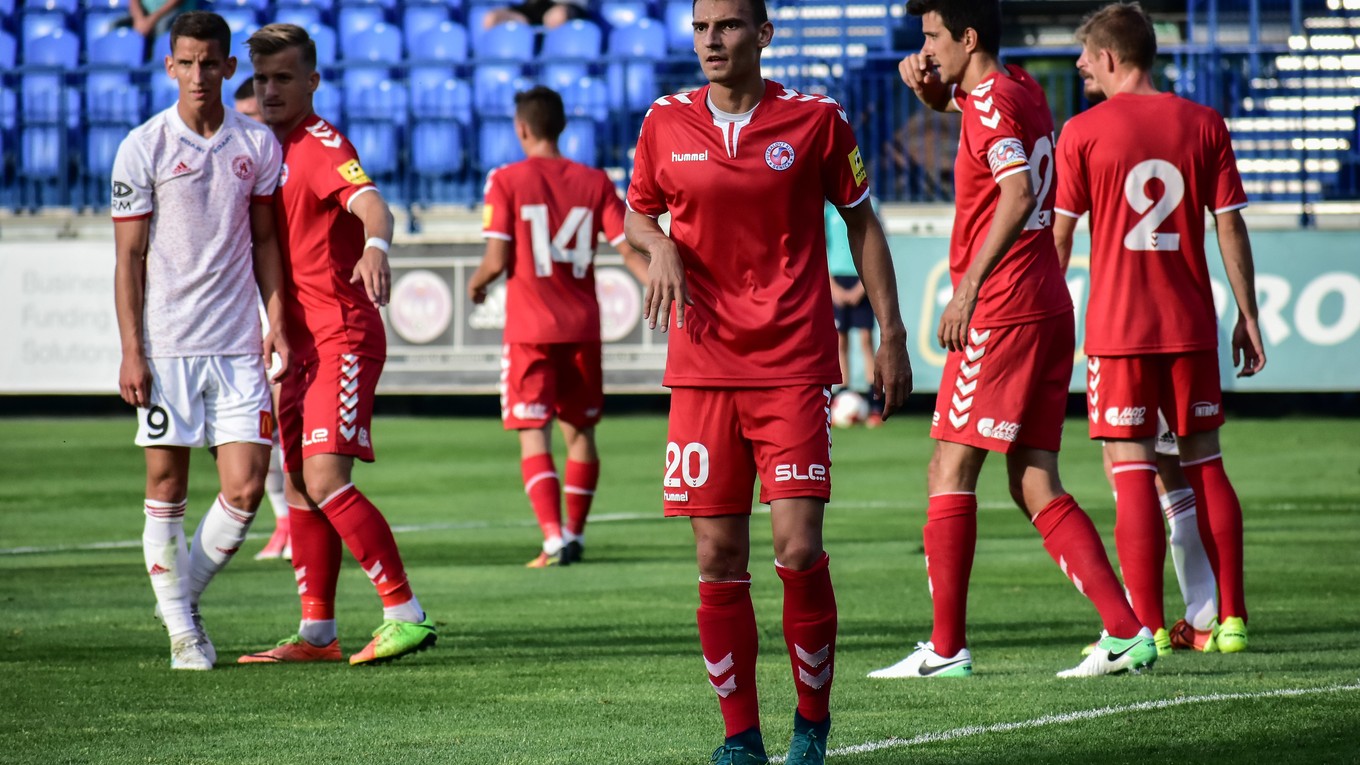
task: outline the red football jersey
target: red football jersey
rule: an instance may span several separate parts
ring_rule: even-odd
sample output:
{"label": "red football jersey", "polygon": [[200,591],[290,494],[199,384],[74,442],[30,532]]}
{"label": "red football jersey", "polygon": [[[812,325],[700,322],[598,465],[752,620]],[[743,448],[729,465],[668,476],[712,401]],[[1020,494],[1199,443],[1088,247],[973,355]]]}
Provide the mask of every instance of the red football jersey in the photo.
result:
{"label": "red football jersey", "polygon": [[330,124],[313,114],[306,119],[282,142],[284,162],[275,204],[276,218],[284,261],[286,328],[291,351],[298,360],[312,359],[320,353],[350,353],[375,358],[386,358],[386,339],[381,315],[367,295],[362,282],[350,284],[353,270],[362,255],[366,235],[361,221],[347,211],[351,201],[359,194],[377,190],[362,168],[353,145]]}
{"label": "red football jersey", "polygon": [[716,120],[708,105],[708,87],[658,99],[645,119],[637,146],[628,203],[631,210],[654,217],[671,212],[670,234],[684,263],[689,294],[694,304],[686,308],[684,329],[671,328],[664,385],[734,388],[836,383],[841,379],[831,301],[822,210],[825,198],[840,207],[853,207],[869,198],[868,175],[844,110],[830,97],[801,94],[767,80],[765,94],[745,124]]}
{"label": "red football jersey", "polygon": [[1009,65],[980,82],[971,93],[955,92],[956,103],[963,113],[960,144],[955,169],[956,211],[952,235],[950,267],[952,280],[956,287],[984,243],[997,212],[1000,179],[1019,172],[1029,172],[1039,204],[1011,249],[1003,255],[983,284],[970,325],[977,328],[1006,326],[1038,320],[1072,310],[1071,298],[1059,265],[1052,233],[1054,198],[1054,125],[1043,89],[1021,67]]}
{"label": "red football jersey", "polygon": [[594,248],[602,230],[612,245],[622,241],[625,206],[605,172],[562,158],[530,158],[491,171],[486,182],[483,236],[514,242],[514,254],[507,267],[507,298],[504,340],[508,343],[562,343],[600,340],[600,319],[593,267]]}
{"label": "red football jersey", "polygon": [[1218,112],[1168,93],[1150,96],[1118,94],[1068,121],[1059,143],[1059,213],[1075,217],[1091,212],[1091,286],[1084,344],[1088,355],[1106,356],[1197,351],[1217,348],[1217,325],[1204,246],[1206,208],[1218,214],[1248,205],[1226,126]]}

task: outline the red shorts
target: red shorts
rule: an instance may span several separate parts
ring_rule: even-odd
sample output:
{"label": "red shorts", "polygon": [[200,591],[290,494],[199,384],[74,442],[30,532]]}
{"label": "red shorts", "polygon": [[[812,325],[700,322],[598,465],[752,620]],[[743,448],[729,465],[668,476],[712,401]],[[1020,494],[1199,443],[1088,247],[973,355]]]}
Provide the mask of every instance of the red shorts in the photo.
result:
{"label": "red shorts", "polygon": [[1111,357],[1091,357],[1088,361],[1087,395],[1091,439],[1138,439],[1153,438],[1159,435],[1157,413],[1160,408],[1169,430],[1179,436],[1215,430],[1223,425],[1220,376],[1216,349],[1195,352]]}
{"label": "red shorts", "polygon": [[1050,451],[1059,451],[1074,358],[1075,334],[1073,314],[1065,313],[1039,321],[985,330],[969,329],[969,343],[963,352],[949,352],[932,422],[931,437],[937,440],[958,443],[1007,454],[1015,445]]}
{"label": "red shorts", "polygon": [[300,472],[304,459],[317,454],[336,454],[352,456],[366,462],[375,460],[371,440],[371,423],[375,391],[385,360],[349,354],[327,355],[295,366],[281,384],[278,420],[285,472]]}
{"label": "red shorts", "polygon": [[674,388],[672,392],[663,491],[665,516],[710,516],[750,514],[754,479],[761,478],[760,502],[767,504],[778,499],[809,497],[830,499],[831,438],[829,420],[830,388],[820,385],[803,385],[773,388],[731,389]]}
{"label": "red shorts", "polygon": [[601,358],[601,342],[537,344],[513,343],[504,345],[502,361],[501,406],[504,427],[508,430],[543,428],[555,416],[578,428],[591,428],[600,421],[603,405],[603,380]]}

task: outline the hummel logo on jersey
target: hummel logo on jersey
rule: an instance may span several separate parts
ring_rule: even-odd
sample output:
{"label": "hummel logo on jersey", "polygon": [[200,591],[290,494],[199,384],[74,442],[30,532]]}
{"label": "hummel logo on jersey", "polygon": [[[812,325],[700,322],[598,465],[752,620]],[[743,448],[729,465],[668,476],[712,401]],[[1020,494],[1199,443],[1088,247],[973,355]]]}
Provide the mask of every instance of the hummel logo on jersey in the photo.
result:
{"label": "hummel logo on jersey", "polygon": [[337,133],[323,120],[319,120],[317,123],[306,128],[307,132],[313,136],[319,139],[322,144],[331,148],[338,148],[344,139]]}
{"label": "hummel logo on jersey", "polygon": [[664,492],[664,501],[681,503],[688,502],[688,491],[684,492]]}
{"label": "hummel logo on jersey", "polygon": [[983,113],[978,117],[982,124],[991,129],[996,129],[1001,113],[994,108],[993,97],[988,95],[995,81],[990,80],[981,84],[970,93],[976,99],[982,99],[986,96],[985,100],[974,100],[973,105],[975,109]]}
{"label": "hummel logo on jersey", "polygon": [[172,175],[177,176],[191,171],[192,169],[185,162],[181,161],[172,169]]}
{"label": "hummel logo on jersey", "polygon": [[672,162],[704,162],[709,160],[709,151],[704,151],[697,153],[680,153],[672,152]]}

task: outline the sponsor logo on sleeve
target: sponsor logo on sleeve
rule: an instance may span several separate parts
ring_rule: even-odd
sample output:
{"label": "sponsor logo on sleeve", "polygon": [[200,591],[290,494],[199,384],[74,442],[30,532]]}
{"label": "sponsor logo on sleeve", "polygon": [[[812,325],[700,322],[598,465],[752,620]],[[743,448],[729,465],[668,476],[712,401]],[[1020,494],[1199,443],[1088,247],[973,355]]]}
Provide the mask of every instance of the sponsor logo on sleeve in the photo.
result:
{"label": "sponsor logo on sleeve", "polygon": [[768,166],[777,171],[784,171],[792,167],[795,159],[795,153],[793,148],[789,143],[782,141],[775,141],[768,146],[765,152],[765,160]]}
{"label": "sponsor logo on sleeve", "polygon": [[483,229],[487,229],[491,226],[494,214],[494,206],[490,204],[485,204],[483,212],[483,219],[482,223]]}
{"label": "sponsor logo on sleeve", "polygon": [[363,169],[357,159],[351,159],[335,169],[348,183],[355,185],[363,185],[372,184],[373,182]]}
{"label": "sponsor logo on sleeve", "polygon": [[112,183],[112,196],[116,199],[121,199],[132,195],[133,189],[127,184],[123,182],[114,180]]}
{"label": "sponsor logo on sleeve", "polygon": [[239,178],[243,180],[248,180],[253,177],[253,162],[250,157],[243,155],[238,155],[232,159],[231,166],[234,174]]}
{"label": "sponsor logo on sleeve", "polygon": [[1028,165],[1028,158],[1021,141],[1017,138],[1009,137],[997,141],[988,152],[987,156],[991,171],[994,176],[998,175],[1008,169]]}
{"label": "sponsor logo on sleeve", "polygon": [[857,145],[848,156],[849,163],[856,185],[860,185],[864,183],[867,178],[867,170],[860,150]]}

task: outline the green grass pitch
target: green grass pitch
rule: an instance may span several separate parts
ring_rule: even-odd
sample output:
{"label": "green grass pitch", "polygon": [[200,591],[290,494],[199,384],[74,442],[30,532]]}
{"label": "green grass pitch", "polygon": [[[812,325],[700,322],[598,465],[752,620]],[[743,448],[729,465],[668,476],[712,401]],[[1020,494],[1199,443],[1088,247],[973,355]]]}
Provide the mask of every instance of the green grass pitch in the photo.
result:
{"label": "green grass pitch", "polygon": [[[527,571],[539,540],[520,485],[516,439],[492,420],[380,418],[375,431],[380,462],[357,470],[357,481],[393,522],[416,593],[441,627],[437,648],[384,667],[234,665],[235,658],[293,633],[298,615],[292,571],[285,563],[252,561],[271,525],[267,508],[242,553],[206,593],[202,613],[222,659],[212,673],[172,672],[139,550],[143,470],[131,416],[120,419],[7,419],[0,429],[0,763],[581,763],[659,765],[705,762],[721,738],[721,720],[698,653],[696,573],[687,523],[659,518],[665,423],[661,417],[618,417],[600,426],[603,475],[583,566]],[[840,608],[840,642],[833,708],[833,763],[1360,763],[1360,440],[1353,420],[1295,418],[1230,421],[1223,435],[1228,468],[1245,506],[1247,584],[1252,628],[1250,651],[1231,656],[1175,654],[1142,675],[1067,681],[1054,678],[1099,631],[1095,613],[1057,570],[1005,492],[1003,464],[995,458],[984,474],[979,541],[970,602],[970,642],[978,672],[972,680],[870,681],[864,673],[897,660],[929,634],[930,611],[921,549],[928,422],[918,417],[835,434],[835,495],[825,531]],[[761,641],[759,673],[765,734],[772,755],[784,752],[795,699],[779,626],[781,593],[771,562],[768,516],[755,515],[752,574]],[[1069,422],[1063,477],[1112,547],[1113,503],[1082,421]],[[379,620],[379,602],[357,566],[347,559],[337,604],[341,643],[347,653],[359,650]],[[208,454],[195,455],[190,504],[191,525],[212,499],[216,483]],[[1167,617],[1182,611],[1168,562]]]}

